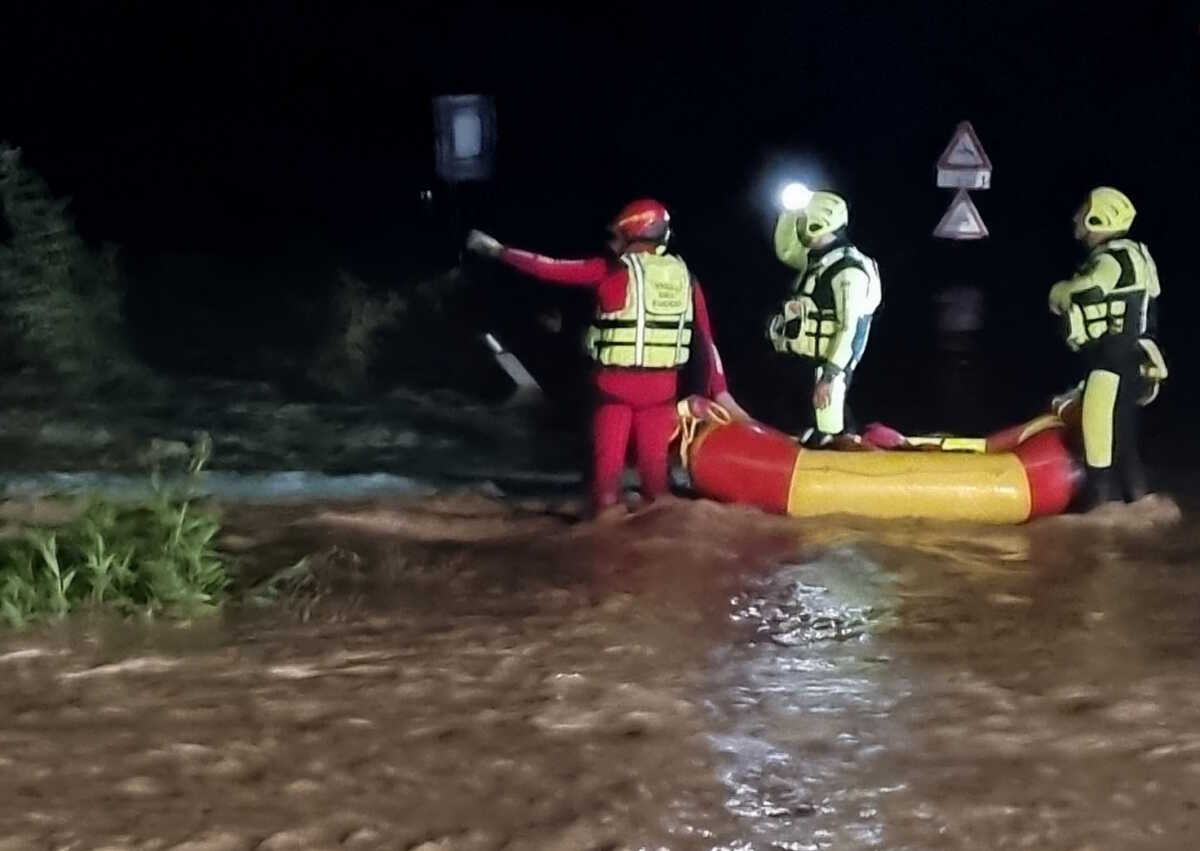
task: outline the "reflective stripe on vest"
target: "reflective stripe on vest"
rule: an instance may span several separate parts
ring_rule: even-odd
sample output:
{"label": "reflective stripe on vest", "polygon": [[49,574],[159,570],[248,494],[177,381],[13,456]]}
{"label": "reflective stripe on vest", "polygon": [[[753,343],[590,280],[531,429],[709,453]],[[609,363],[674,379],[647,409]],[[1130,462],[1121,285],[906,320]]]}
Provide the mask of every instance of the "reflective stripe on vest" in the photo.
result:
{"label": "reflective stripe on vest", "polygon": [[588,332],[588,347],[593,359],[604,365],[625,367],[674,368],[689,360],[694,314],[690,273],[681,259],[672,256],[639,253],[623,255],[620,259],[629,271],[625,305],[618,311],[598,314]]}

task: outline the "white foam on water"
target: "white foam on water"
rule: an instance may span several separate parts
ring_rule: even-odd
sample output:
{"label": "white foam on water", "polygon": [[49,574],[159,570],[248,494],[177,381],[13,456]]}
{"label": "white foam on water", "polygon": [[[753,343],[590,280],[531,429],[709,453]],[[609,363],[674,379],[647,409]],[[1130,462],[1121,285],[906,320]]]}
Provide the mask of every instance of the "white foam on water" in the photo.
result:
{"label": "white foam on water", "polygon": [[[234,501],[271,501],[361,498],[379,496],[429,496],[446,487],[460,487],[467,483],[489,484],[503,492],[508,486],[530,488],[558,488],[576,486],[582,477],[577,473],[524,470],[481,469],[448,471],[423,478],[387,473],[351,474],[330,474],[309,470],[243,472],[215,470],[206,472],[196,481],[190,482],[181,477],[163,477],[165,487],[186,486],[196,495]],[[38,473],[0,473],[0,498],[26,498],[54,495],[93,494],[118,499],[144,498],[153,492],[149,475],[95,471],[49,472]]]}
{"label": "white foam on water", "polygon": [[[432,483],[411,477],[385,473],[338,475],[299,470],[291,471],[243,473],[228,471],[211,471],[190,486],[195,494],[233,500],[261,500],[341,498],[387,495],[429,495],[437,490]],[[0,474],[0,495],[10,498],[73,493],[93,493],[113,497],[137,498],[151,494],[152,488],[148,475],[104,472],[48,472],[35,474]],[[186,484],[182,479],[163,478],[166,486]]]}

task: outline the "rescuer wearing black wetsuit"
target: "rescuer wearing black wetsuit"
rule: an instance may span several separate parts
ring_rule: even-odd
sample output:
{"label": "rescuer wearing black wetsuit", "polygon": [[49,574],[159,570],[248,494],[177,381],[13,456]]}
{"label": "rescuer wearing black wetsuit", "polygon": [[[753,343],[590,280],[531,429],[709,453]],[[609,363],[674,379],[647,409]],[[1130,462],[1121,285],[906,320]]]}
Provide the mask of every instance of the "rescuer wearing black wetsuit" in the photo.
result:
{"label": "rescuer wearing black wetsuit", "polygon": [[1063,319],[1067,345],[1082,356],[1086,376],[1083,387],[1082,429],[1088,480],[1087,508],[1118,499],[1134,502],[1147,494],[1147,483],[1137,444],[1139,405],[1149,404],[1157,393],[1159,383],[1167,374],[1156,339],[1156,301],[1160,293],[1157,269],[1146,245],[1126,237],[1137,212],[1128,198],[1116,189],[1098,186],[1074,214],[1075,236],[1090,252],[1074,277],[1056,284],[1049,292],[1049,310]]}

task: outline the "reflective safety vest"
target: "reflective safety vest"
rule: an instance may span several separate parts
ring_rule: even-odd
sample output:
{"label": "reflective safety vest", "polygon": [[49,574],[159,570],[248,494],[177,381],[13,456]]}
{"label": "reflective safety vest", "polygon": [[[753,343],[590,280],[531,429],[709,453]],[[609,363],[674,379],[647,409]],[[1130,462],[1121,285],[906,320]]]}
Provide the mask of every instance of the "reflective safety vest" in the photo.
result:
{"label": "reflective safety vest", "polygon": [[772,319],[767,333],[777,351],[820,359],[828,357],[830,343],[843,326],[843,318],[838,313],[833,283],[839,274],[849,268],[859,269],[868,276],[867,302],[863,307],[864,316],[872,314],[881,302],[881,279],[876,262],[851,246],[847,245],[835,248],[816,258],[810,256],[810,265],[797,281],[794,293]]}
{"label": "reflective safety vest", "polygon": [[613,312],[599,312],[587,334],[586,343],[591,357],[598,363],[608,366],[647,368],[674,368],[685,364],[689,358],[694,316],[691,276],[686,264],[678,257],[648,253],[624,254],[620,259],[629,272],[625,303],[621,310]]}
{"label": "reflective safety vest", "polygon": [[1120,269],[1119,278],[1114,282],[1096,279],[1094,287],[1082,288],[1070,294],[1070,304],[1065,313],[1067,342],[1070,347],[1077,350],[1117,337],[1135,339],[1146,333],[1150,300],[1160,294],[1156,267],[1145,245],[1129,239],[1116,239],[1102,245],[1089,258],[1084,271],[1093,266],[1101,255],[1108,255],[1116,261]]}

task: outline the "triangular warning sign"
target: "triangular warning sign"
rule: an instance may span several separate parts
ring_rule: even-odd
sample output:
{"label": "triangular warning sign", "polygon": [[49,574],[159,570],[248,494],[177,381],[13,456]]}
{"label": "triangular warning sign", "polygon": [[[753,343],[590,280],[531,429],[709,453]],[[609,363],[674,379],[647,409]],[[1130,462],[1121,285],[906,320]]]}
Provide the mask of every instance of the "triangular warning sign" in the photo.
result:
{"label": "triangular warning sign", "polygon": [[959,190],[949,208],[935,229],[933,235],[939,238],[959,240],[981,239],[987,237],[989,233],[977,209],[965,190]]}
{"label": "triangular warning sign", "polygon": [[938,162],[938,168],[946,170],[992,170],[992,165],[979,140],[970,122],[964,121],[958,125],[954,135]]}

